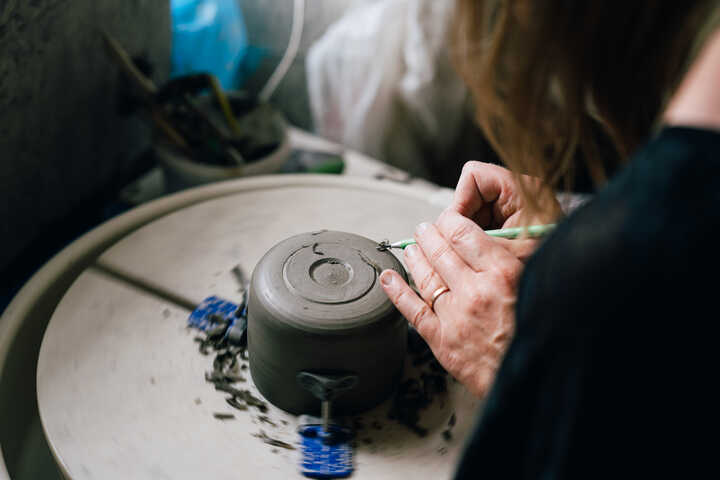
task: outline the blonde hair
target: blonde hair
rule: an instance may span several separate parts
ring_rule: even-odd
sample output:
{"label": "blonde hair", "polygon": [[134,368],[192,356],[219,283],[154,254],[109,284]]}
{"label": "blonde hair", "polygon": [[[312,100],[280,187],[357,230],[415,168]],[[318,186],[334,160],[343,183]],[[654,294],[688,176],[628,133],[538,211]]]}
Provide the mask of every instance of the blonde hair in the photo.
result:
{"label": "blonde hair", "polygon": [[542,211],[554,190],[571,188],[580,157],[597,186],[604,182],[608,165],[600,155],[595,130],[598,123],[610,139],[620,158],[625,159],[648,138],[662,109],[687,67],[687,59],[710,12],[716,6],[714,1],[659,1],[493,0],[458,0],[453,30],[453,55],[459,70],[473,96],[478,123],[505,164],[517,174],[528,174],[541,178],[541,191],[521,181],[521,188],[530,211]]}

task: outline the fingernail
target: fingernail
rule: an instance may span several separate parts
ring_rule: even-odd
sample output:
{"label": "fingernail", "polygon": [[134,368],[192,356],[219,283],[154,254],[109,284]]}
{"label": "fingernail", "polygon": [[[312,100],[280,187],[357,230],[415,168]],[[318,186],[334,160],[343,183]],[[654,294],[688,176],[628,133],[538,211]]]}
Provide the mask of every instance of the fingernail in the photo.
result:
{"label": "fingernail", "polygon": [[405,248],[405,256],[410,257],[410,256],[414,256],[417,252],[417,246],[413,244],[414,245],[410,245]]}
{"label": "fingernail", "polygon": [[380,276],[380,280],[383,285],[387,287],[388,287],[392,284],[393,280],[393,276],[387,269],[385,272],[384,270]]}
{"label": "fingernail", "polygon": [[426,222],[422,222],[424,223],[420,223],[416,228],[416,232],[417,234],[421,234],[425,231],[426,231],[428,227],[428,223]]}

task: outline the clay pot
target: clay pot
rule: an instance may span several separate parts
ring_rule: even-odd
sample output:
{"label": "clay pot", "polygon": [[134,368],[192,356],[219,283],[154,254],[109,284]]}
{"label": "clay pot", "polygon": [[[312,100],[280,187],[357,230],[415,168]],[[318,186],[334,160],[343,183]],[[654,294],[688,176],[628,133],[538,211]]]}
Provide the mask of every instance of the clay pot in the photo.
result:
{"label": "clay pot", "polygon": [[299,372],[318,372],[322,374],[357,375],[358,379],[353,388],[336,398],[332,410],[344,413],[355,413],[369,409],[383,401],[390,395],[400,379],[407,344],[407,323],[394,307],[381,288],[378,277],[384,269],[394,269],[406,278],[404,268],[392,253],[378,251],[376,242],[354,234],[329,231],[300,234],[283,241],[267,252],[257,265],[252,275],[248,307],[248,344],[252,379],[265,398],[278,407],[292,413],[317,413],[320,401],[297,381]]}

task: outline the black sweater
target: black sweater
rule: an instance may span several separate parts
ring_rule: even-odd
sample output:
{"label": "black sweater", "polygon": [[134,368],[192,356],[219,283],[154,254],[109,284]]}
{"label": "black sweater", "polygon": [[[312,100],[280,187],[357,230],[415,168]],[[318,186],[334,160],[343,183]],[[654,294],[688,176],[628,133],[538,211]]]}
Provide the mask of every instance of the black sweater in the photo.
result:
{"label": "black sweater", "polygon": [[516,332],[456,474],[458,478],[587,478],[650,477],[680,473],[682,478],[717,477],[718,435],[713,419],[720,406],[716,392],[718,343],[713,327],[718,320],[720,257],[720,132],[686,128],[666,128],[642,150],[594,199],[564,220],[528,262],[518,291]]}

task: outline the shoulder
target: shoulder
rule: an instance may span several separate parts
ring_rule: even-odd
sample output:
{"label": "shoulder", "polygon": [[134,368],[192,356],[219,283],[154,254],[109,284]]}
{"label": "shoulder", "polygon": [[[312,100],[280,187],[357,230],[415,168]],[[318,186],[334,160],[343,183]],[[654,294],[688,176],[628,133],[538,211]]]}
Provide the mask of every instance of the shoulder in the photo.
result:
{"label": "shoulder", "polygon": [[613,315],[629,305],[634,305],[670,287],[665,284],[671,276],[681,277],[704,262],[718,262],[704,257],[707,248],[702,246],[720,230],[720,215],[715,214],[720,205],[720,132],[688,128],[667,128],[635,155],[630,164],[591,201],[564,220],[529,261],[520,285],[517,312],[519,329],[538,314],[545,316],[552,315],[556,324],[581,316],[588,318]]}
{"label": "shoulder", "polygon": [[702,224],[712,225],[717,215],[707,218],[701,214],[720,207],[720,131],[687,127],[672,127],[664,129],[635,154],[627,166],[592,200],[568,217],[543,249],[551,249],[554,242],[577,247],[584,246],[577,253],[588,254],[587,247],[595,247],[598,252],[603,252],[603,246],[631,246],[638,242],[646,245],[650,235],[654,235],[652,243],[662,242],[662,238],[676,229],[691,228],[702,228]]}
{"label": "shoulder", "polygon": [[[716,282],[703,280],[700,270],[719,271],[720,261],[713,244],[720,224],[720,133],[688,129],[666,129],[635,156],[631,163],[595,198],[563,221],[527,264],[518,294],[516,331],[478,425],[463,466],[474,472],[487,466],[508,469],[504,476],[518,476],[532,468],[563,472],[569,477],[586,476],[600,468],[647,468],[656,458],[649,458],[647,465],[636,445],[652,445],[651,452],[669,450],[677,460],[684,446],[696,447],[691,432],[717,404],[706,381],[714,375],[716,336],[706,332],[703,324],[714,324]],[[685,433],[678,440],[667,435],[673,425]],[[711,398],[706,407],[697,400]]]}
{"label": "shoulder", "polygon": [[[650,223],[666,232],[676,227],[693,226],[701,218],[697,214],[708,208],[717,208],[720,197],[720,137],[720,131],[687,127],[671,127],[665,129],[636,154],[628,166],[598,197],[598,208],[619,202],[625,206],[628,214],[633,215],[632,221],[638,221],[642,224]],[[652,222],[654,217],[671,223]]]}

